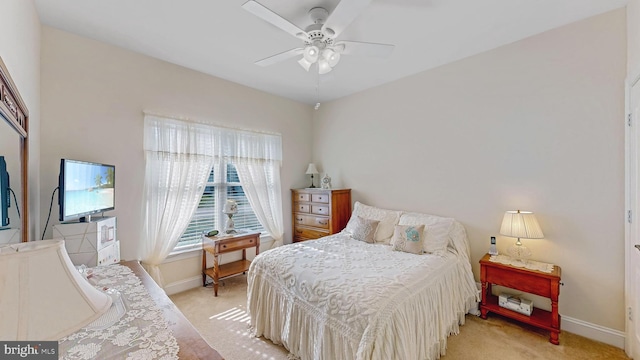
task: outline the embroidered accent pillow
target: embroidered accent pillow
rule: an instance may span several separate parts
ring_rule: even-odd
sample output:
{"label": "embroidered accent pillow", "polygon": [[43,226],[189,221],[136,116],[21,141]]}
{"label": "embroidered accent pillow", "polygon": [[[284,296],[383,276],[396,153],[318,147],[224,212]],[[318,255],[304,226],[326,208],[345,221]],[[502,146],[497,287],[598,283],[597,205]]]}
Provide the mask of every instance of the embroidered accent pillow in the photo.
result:
{"label": "embroidered accent pillow", "polygon": [[359,216],[357,216],[355,220],[353,229],[352,233],[352,237],[356,240],[362,241],[368,243],[373,243],[375,242],[374,238],[379,224],[379,221],[371,219],[367,219]]}
{"label": "embroidered accent pillow", "polygon": [[455,219],[420,213],[403,213],[399,221],[399,225],[425,225],[425,231],[423,235],[424,240],[424,252],[435,254],[440,254],[447,251],[450,239],[450,234]]}
{"label": "embroidered accent pillow", "polygon": [[380,222],[373,239],[378,243],[389,244],[394,230],[394,226],[397,225],[402,212],[398,211],[383,209],[363,204],[357,201],[356,200],[351,217],[345,228],[346,232],[353,234],[353,230],[355,226],[356,217],[359,216],[368,219],[376,220]]}
{"label": "embroidered accent pillow", "polygon": [[416,226],[412,225],[395,225],[394,234],[392,238],[391,243],[393,250],[406,252],[416,254],[423,254],[423,245],[424,239],[423,235],[424,229],[424,225],[420,225]]}

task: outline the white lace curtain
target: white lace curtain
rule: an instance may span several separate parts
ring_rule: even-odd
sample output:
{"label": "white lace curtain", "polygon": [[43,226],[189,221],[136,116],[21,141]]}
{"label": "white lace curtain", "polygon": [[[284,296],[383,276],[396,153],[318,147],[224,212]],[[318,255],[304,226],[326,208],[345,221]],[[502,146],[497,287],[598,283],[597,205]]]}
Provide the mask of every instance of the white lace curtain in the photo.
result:
{"label": "white lace curtain", "polygon": [[215,132],[209,126],[145,115],[144,143],[145,157],[145,178],[143,192],[143,222],[140,246],[141,261],[153,279],[162,287],[163,279],[158,266],[171,252],[189,223],[192,216],[197,208],[207,182],[209,173],[215,159],[213,151]]}
{"label": "white lace curtain", "polygon": [[211,167],[217,158],[231,159],[236,166],[243,189],[258,219],[274,239],[274,246],[281,245],[284,231],[282,212],[282,201],[280,181],[280,169],[282,157],[281,136],[212,126],[149,115],[145,115],[144,147],[146,164],[143,197],[143,227],[140,251],[142,262],[157,283],[163,287],[163,281],[158,266],[172,251],[197,208],[203,193]]}
{"label": "white lace curtain", "polygon": [[282,155],[281,136],[279,135],[228,129],[221,129],[221,140],[218,144],[216,155],[231,159],[235,166],[245,194],[259,222],[270,234],[274,240],[273,247],[282,245],[284,232],[280,175]]}

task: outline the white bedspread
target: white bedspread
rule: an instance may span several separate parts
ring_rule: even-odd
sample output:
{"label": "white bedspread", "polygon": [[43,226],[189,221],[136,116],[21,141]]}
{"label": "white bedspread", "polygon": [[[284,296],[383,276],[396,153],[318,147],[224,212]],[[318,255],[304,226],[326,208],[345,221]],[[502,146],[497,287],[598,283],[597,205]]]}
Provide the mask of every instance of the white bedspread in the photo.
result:
{"label": "white bedspread", "polygon": [[264,252],[255,258],[248,273],[248,304],[254,335],[266,337],[276,343],[281,343],[293,354],[304,359],[434,359],[445,353],[447,336],[459,331],[458,325],[464,323],[464,316],[478,297],[469,261],[466,240],[443,256],[425,254],[421,255],[392,251],[390,246],[379,244],[369,244],[351,239],[345,232],[320,239],[283,246]]}

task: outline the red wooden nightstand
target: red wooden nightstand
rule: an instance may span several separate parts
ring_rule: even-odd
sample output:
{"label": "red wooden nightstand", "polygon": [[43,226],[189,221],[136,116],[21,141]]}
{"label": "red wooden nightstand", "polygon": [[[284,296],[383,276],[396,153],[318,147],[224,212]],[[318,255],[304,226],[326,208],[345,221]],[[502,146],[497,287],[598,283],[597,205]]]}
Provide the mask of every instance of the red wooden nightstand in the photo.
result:
{"label": "red wooden nightstand", "polygon": [[[559,345],[560,323],[560,316],[558,312],[558,302],[561,271],[560,266],[555,266],[551,273],[542,272],[489,261],[490,255],[486,254],[480,261],[482,290],[481,317],[486,320],[488,312],[492,312],[550,331],[550,342]],[[498,297],[492,295],[491,288],[492,284],[498,285],[524,292],[550,298],[552,312],[537,308],[534,308],[530,316],[516,312],[498,305]]]}

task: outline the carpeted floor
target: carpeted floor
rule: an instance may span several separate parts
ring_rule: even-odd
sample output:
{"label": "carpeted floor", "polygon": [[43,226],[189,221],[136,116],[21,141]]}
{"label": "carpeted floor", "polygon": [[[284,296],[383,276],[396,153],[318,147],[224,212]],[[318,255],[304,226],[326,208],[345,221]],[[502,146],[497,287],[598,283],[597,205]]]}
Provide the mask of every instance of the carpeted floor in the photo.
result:
{"label": "carpeted floor", "polygon": [[[581,359],[606,360],[629,359],[621,349],[563,331],[560,336],[560,345],[553,345],[548,342],[548,333],[490,313],[487,321],[472,315],[467,315],[466,322],[458,335],[453,335],[448,338],[447,353],[441,360],[461,359],[468,360],[492,360],[496,359],[511,360],[546,360]],[[288,351],[281,346],[275,345],[266,339],[250,337],[248,329],[249,318],[246,312],[246,276],[242,275],[225,280],[224,286],[220,286],[217,298],[213,296],[213,289],[201,287],[170,296],[174,302],[199,331],[209,344],[228,360],[256,360],[260,359],[287,360]]]}

